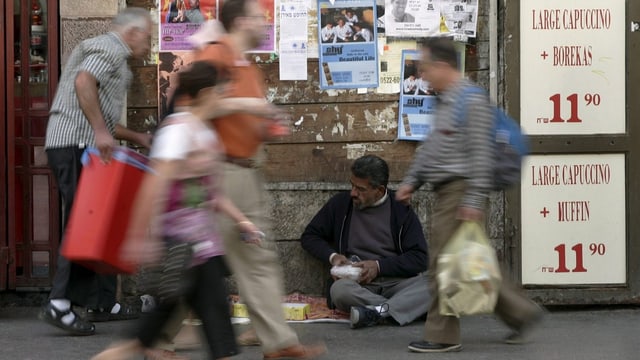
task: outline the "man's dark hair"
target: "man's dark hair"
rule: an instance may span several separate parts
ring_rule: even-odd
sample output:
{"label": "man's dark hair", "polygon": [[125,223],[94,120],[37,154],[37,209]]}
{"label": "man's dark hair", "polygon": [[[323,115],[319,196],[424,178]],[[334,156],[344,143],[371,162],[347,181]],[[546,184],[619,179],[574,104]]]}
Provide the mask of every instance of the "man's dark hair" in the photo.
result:
{"label": "man's dark hair", "polygon": [[232,25],[236,18],[241,17],[246,15],[247,9],[247,4],[256,0],[225,0],[222,7],[220,11],[220,20],[223,26],[227,32],[230,32]]}
{"label": "man's dark hair", "polygon": [[452,38],[448,37],[432,37],[424,41],[422,45],[423,49],[425,49],[429,51],[431,61],[435,61],[444,62],[456,69],[458,68],[458,55],[455,48]]}
{"label": "man's dark hair", "polygon": [[389,169],[385,160],[375,155],[365,155],[355,160],[351,167],[351,171],[354,176],[361,179],[368,179],[371,186],[375,187],[382,186],[387,187],[389,176]]}
{"label": "man's dark hair", "polygon": [[216,67],[210,63],[205,61],[198,61],[191,64],[189,68],[178,73],[178,86],[173,97],[174,99],[180,97],[178,96],[186,95],[192,98],[196,97],[199,91],[205,88],[212,87],[220,82],[220,73]]}

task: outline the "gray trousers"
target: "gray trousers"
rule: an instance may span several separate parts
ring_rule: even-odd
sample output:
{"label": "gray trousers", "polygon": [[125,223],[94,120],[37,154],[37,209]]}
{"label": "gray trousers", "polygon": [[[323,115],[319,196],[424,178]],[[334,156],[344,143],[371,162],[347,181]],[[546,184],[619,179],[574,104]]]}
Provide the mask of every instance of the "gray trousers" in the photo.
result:
{"label": "gray trousers", "polygon": [[378,306],[384,304],[388,304],[388,313],[401,326],[410,323],[427,312],[431,302],[431,298],[426,274],[421,274],[414,277],[406,278],[378,277],[368,284],[362,285],[353,280],[345,279],[336,280],[331,287],[330,292],[332,301],[338,309],[349,313],[351,306]]}

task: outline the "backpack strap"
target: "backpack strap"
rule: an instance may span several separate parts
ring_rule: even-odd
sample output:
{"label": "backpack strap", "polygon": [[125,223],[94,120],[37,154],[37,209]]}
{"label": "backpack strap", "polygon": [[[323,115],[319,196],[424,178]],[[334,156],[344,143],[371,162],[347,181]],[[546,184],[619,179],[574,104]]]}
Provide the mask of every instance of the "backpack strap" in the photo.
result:
{"label": "backpack strap", "polygon": [[455,112],[455,117],[457,120],[457,124],[464,124],[466,119],[467,102],[466,99],[468,95],[481,93],[486,95],[486,91],[482,88],[478,86],[471,85],[463,88],[460,98],[465,100],[459,102]]}

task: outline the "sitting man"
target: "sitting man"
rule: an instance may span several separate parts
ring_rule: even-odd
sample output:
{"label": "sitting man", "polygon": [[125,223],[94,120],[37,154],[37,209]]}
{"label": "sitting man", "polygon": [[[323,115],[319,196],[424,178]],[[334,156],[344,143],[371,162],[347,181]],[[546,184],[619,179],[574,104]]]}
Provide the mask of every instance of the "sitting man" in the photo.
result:
{"label": "sitting man", "polygon": [[409,207],[396,201],[393,193],[387,189],[389,171],[387,163],[378,156],[366,155],[355,160],[351,168],[351,192],[344,191],[332,197],[312,219],[301,236],[302,247],[317,259],[335,266],[352,265],[352,269],[361,272],[356,281],[346,277],[336,279],[330,287],[330,301],[340,310],[350,312],[352,328],[376,325],[384,318],[390,317],[402,326],[425,314],[430,304],[430,296],[426,275],[428,265],[427,246],[422,227],[415,212]]}

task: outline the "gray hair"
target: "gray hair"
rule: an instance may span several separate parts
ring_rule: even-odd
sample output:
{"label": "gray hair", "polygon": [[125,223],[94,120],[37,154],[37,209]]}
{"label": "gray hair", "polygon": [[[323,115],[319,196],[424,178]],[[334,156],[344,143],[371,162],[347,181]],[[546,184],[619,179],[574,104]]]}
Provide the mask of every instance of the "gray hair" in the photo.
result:
{"label": "gray hair", "polygon": [[151,20],[150,13],[148,10],[142,8],[134,7],[130,7],[119,12],[117,16],[112,20],[112,25],[116,31],[125,32],[131,28],[143,30],[147,29]]}
{"label": "gray hair", "polygon": [[372,187],[376,187],[380,186],[387,187],[389,176],[389,169],[385,160],[375,155],[365,155],[355,160],[351,167],[352,174],[356,177],[362,179],[367,179]]}

